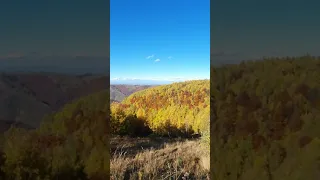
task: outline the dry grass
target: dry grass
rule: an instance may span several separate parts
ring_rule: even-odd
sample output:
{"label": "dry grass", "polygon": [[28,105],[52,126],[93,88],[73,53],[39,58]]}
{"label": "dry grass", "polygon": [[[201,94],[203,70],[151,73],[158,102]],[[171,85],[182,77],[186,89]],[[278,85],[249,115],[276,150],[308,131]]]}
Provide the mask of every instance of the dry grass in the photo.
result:
{"label": "dry grass", "polygon": [[[153,179],[157,180],[164,179],[176,180],[191,179],[195,179],[199,180],[204,179],[209,179],[210,160],[209,153],[205,151],[200,142],[200,140],[188,140],[177,142],[173,142],[174,140],[165,139],[161,140],[157,140],[145,138],[141,139],[134,139],[126,138],[121,141],[118,138],[113,145],[117,147],[117,148],[113,150],[113,155],[110,166],[111,170],[111,179],[114,180],[130,179],[139,180],[148,180]],[[149,145],[153,145],[153,147],[144,148],[140,144]],[[133,146],[134,143],[137,146]]]}

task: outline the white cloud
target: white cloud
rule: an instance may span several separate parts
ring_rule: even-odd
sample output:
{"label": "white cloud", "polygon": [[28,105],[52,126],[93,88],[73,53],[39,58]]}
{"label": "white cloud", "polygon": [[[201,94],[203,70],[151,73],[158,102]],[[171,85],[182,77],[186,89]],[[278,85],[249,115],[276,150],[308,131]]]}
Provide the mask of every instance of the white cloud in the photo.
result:
{"label": "white cloud", "polygon": [[161,59],[156,59],[155,62],[159,62],[160,60]]}
{"label": "white cloud", "polygon": [[154,57],[154,55],[149,55],[151,56],[147,56],[146,59],[150,59]]}

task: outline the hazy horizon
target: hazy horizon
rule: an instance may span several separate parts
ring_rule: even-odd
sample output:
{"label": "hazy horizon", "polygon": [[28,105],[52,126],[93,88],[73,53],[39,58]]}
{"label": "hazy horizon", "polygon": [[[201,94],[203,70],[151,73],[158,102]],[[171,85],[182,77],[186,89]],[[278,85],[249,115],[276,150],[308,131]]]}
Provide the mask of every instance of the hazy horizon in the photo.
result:
{"label": "hazy horizon", "polygon": [[110,84],[113,85],[165,85],[179,82],[183,82],[197,80],[210,80],[208,79],[196,79],[198,78],[192,79],[179,79],[173,80],[175,79],[170,80],[152,79],[143,79],[131,78],[128,78],[124,79],[110,79]]}

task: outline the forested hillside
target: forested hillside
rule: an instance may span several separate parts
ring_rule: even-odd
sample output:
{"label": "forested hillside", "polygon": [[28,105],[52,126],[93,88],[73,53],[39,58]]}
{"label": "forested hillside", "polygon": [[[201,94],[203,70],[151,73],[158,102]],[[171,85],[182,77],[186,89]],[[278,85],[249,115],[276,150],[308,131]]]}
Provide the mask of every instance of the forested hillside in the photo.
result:
{"label": "forested hillside", "polygon": [[111,179],[207,179],[210,167],[209,148],[209,128],[210,112],[209,101],[210,94],[209,80],[197,80],[158,86],[145,89],[132,94],[120,103],[116,102],[111,104],[111,130],[112,134],[111,143],[111,151],[112,155],[110,164],[111,174]]}
{"label": "forested hillside", "polygon": [[112,103],[111,108],[111,122],[112,132],[115,134],[140,135],[144,135],[152,133],[160,135],[174,136],[185,135],[199,134],[204,127],[205,121],[208,121],[210,112],[209,105],[209,84],[209,80],[199,80],[197,81],[189,81],[180,83],[176,83],[149,88],[135,93],[130,96],[120,103]]}
{"label": "forested hillside", "polygon": [[270,58],[259,61],[250,61],[235,65],[228,65],[217,68],[211,67],[211,121],[212,125],[211,148],[211,165],[214,178],[219,180],[238,179],[283,180],[320,179],[320,173],[320,130],[320,57],[303,56],[303,57]]}
{"label": "forested hillside", "polygon": [[0,176],[1,179],[10,179],[14,180],[19,179],[23,180],[32,179],[59,179],[63,180],[76,179],[81,179],[104,180],[109,175],[109,163],[110,157],[108,141],[108,133],[109,101],[109,92],[106,90],[82,98],[64,106],[61,111],[51,115],[48,115],[42,125],[37,130],[26,130],[13,128],[6,132],[2,150],[3,154],[1,161],[2,170]]}

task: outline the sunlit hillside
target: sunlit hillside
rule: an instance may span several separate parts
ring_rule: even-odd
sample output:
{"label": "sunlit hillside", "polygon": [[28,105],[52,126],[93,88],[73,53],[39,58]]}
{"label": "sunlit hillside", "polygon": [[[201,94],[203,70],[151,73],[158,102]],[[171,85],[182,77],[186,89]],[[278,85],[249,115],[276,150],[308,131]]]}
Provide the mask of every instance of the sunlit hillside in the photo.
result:
{"label": "sunlit hillside", "polygon": [[209,88],[209,80],[198,80],[194,81],[190,81],[148,88],[144,90],[136,92],[128,97],[120,103],[113,103],[111,106],[112,117],[111,118],[111,123],[115,134],[123,133],[122,130],[121,124],[125,125],[126,118],[136,119],[136,122],[146,126],[144,130],[160,135],[176,136],[184,134],[185,135],[200,134],[202,129],[206,126],[204,124],[209,118],[210,111],[209,104],[210,91]]}

